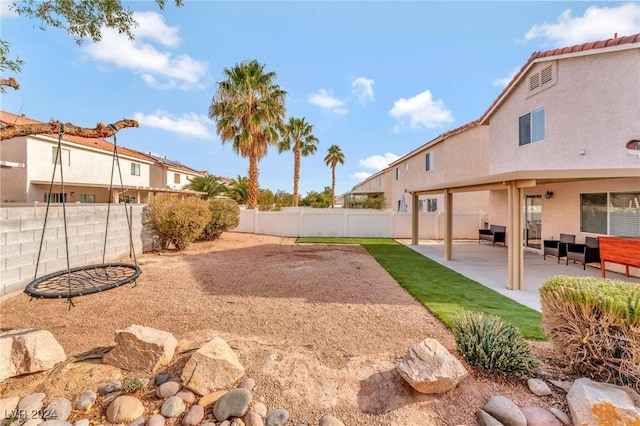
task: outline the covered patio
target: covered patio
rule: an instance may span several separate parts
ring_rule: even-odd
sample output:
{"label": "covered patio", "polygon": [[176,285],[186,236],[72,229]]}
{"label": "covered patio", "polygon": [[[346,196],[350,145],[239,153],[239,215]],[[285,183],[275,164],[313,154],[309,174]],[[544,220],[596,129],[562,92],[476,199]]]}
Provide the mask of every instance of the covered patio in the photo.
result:
{"label": "covered patio", "polygon": [[[399,241],[419,253],[447,267],[528,307],[541,311],[539,289],[547,279],[559,275],[600,277],[601,271],[599,267],[587,265],[584,271],[582,265],[569,262],[568,266],[564,258],[558,263],[556,258],[550,257],[543,261],[543,256],[535,252],[524,250],[523,254],[524,284],[520,292],[507,289],[507,275],[508,263],[507,248],[502,246],[494,246],[484,243],[480,244],[476,241],[454,242],[455,258],[447,260],[444,256],[444,243],[431,241],[421,240],[418,245],[412,244],[409,239]],[[640,278],[632,277],[627,277],[623,274],[607,271],[607,279],[617,279],[629,282],[640,283]]]}

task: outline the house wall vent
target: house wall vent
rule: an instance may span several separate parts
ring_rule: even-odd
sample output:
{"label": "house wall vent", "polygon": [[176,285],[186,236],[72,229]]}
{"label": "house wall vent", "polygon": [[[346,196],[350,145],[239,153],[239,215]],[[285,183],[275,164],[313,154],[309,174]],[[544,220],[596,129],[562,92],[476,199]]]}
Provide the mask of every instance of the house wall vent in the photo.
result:
{"label": "house wall vent", "polygon": [[529,89],[530,91],[535,89],[539,87],[540,85],[540,74],[536,73],[530,77],[530,85]]}
{"label": "house wall vent", "polygon": [[553,74],[552,73],[552,67],[550,64],[549,66],[543,69],[540,74],[541,85],[547,84],[548,83],[552,81]]}

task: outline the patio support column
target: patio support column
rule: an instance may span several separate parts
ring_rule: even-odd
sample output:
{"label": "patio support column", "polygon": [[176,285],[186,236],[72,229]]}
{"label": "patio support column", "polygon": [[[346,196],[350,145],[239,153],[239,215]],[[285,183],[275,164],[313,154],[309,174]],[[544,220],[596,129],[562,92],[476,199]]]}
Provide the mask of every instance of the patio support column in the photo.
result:
{"label": "patio support column", "polygon": [[523,266],[524,260],[522,244],[522,202],[523,190],[517,186],[517,181],[510,181],[508,188],[508,226],[507,233],[508,267],[507,288],[511,290],[522,290],[523,274]]}
{"label": "patio support column", "polygon": [[452,260],[452,230],[453,226],[452,222],[453,218],[453,195],[449,189],[445,189],[444,194],[445,223],[445,252],[444,256],[445,260]]}
{"label": "patio support column", "polygon": [[419,223],[418,200],[418,195],[414,193],[412,196],[411,214],[412,226],[412,245],[419,245]]}

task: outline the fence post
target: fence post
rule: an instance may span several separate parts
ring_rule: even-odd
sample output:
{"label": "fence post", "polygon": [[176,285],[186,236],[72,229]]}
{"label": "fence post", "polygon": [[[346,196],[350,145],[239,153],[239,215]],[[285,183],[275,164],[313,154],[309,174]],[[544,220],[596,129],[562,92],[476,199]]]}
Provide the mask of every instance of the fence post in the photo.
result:
{"label": "fence post", "polygon": [[303,217],[304,211],[301,207],[299,211],[298,224],[298,237],[303,237]]}

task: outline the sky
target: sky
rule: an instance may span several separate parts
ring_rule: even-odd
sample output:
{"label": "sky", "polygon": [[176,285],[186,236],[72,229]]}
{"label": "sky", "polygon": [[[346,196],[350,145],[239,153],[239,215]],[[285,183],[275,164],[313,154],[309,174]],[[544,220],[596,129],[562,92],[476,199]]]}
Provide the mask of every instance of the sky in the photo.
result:
{"label": "sky", "polygon": [[[415,1],[186,1],[179,9],[169,0],[163,12],[152,0],[124,2],[138,22],[134,41],[107,29],[99,43],[86,40],[79,44],[62,29],[39,29],[39,22],[13,14],[7,0],[0,0],[0,38],[11,43],[10,57],[24,60],[22,72],[16,75],[21,90],[8,89],[1,99],[1,109],[42,121],[57,120],[87,127],[128,118],[137,119],[141,127],[118,132],[117,144],[164,156],[196,169],[231,178],[247,175],[248,161],[233,152],[231,144],[223,144],[207,111],[227,68],[255,58],[276,75],[275,82],[287,92],[286,117],[305,117],[319,141],[317,154],[301,159],[300,194],[322,190],[331,184],[331,171],[323,161],[330,145],[340,146],[346,162],[336,168],[336,194],[342,194],[389,163],[447,131],[479,118],[534,52],[620,36],[640,33],[640,1],[629,2]],[[293,154],[272,147],[259,164],[259,187],[293,193]]]}

